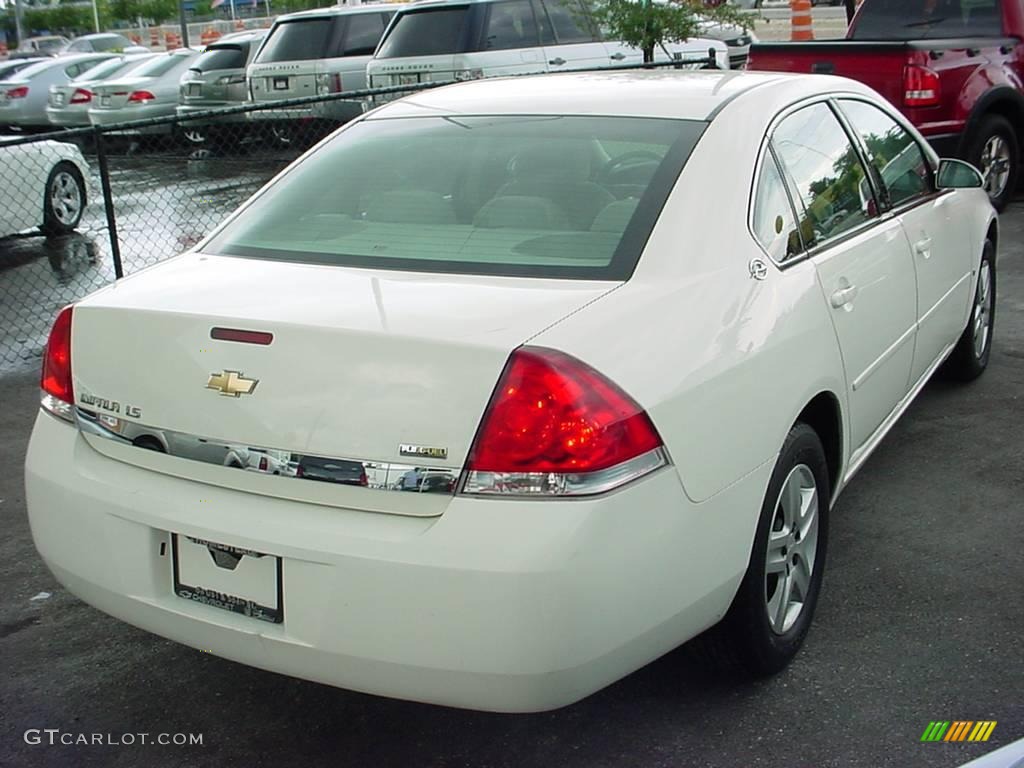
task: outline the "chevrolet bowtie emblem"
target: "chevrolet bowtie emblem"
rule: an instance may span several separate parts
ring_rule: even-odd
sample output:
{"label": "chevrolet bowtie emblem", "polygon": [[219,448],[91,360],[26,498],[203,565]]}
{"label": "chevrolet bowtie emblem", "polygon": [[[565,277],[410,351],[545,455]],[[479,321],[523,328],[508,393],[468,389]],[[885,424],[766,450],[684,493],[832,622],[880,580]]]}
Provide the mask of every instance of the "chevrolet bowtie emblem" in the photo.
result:
{"label": "chevrolet bowtie emblem", "polygon": [[251,394],[260,380],[245,378],[242,372],[229,370],[225,371],[211,374],[207,384],[205,388],[216,390],[223,396],[238,397],[244,394]]}

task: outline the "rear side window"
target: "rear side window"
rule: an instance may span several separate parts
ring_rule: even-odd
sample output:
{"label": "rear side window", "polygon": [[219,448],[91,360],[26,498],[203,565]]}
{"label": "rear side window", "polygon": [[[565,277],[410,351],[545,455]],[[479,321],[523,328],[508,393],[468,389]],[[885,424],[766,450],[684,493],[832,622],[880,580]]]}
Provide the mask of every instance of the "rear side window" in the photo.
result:
{"label": "rear side window", "polygon": [[242,45],[222,44],[211,46],[192,63],[191,69],[203,72],[226,69],[240,69],[245,67],[247,51]]}
{"label": "rear side window", "polygon": [[364,14],[354,14],[349,17],[347,30],[345,36],[343,51],[345,56],[372,55],[384,31],[384,20],[380,13],[366,13]]}
{"label": "rear side window", "polygon": [[469,13],[469,7],[457,7],[400,13],[389,33],[382,43],[377,58],[391,58],[450,54],[463,51],[464,47],[462,42]]}
{"label": "rear side window", "polygon": [[334,26],[334,18],[324,17],[282,22],[273,28],[255,61],[259,63],[269,63],[306,60],[322,58],[326,55]]}
{"label": "rear side window", "polygon": [[501,50],[539,46],[539,40],[536,22],[530,0],[504,0],[506,1],[488,4],[489,14],[480,50]]}
{"label": "rear side window", "polygon": [[783,263],[802,252],[802,244],[791,202],[785,183],[772,153],[767,151],[763,160],[755,193],[752,215],[752,229],[757,240],[771,258],[778,263]]}
{"label": "rear side window", "polygon": [[592,27],[590,20],[579,3],[575,0],[543,0],[542,4],[554,30],[557,42],[561,44],[592,42],[599,39]]}
{"label": "rear side window", "polygon": [[801,234],[807,246],[813,246],[844,233],[866,222],[874,213],[874,202],[865,169],[857,152],[839,121],[826,104],[816,104],[800,110],[785,118],[774,131],[772,141],[778,159],[795,187],[797,212]]}
{"label": "rear side window", "polygon": [[111,51],[121,51],[131,42],[119,36],[110,36],[108,37],[96,38],[92,40],[92,47],[94,51],[104,52]]}
{"label": "rear side window", "polygon": [[369,119],[349,127],[299,163],[204,246],[205,253],[342,266],[426,272],[591,279],[628,279],[677,177],[705,127],[704,122],[646,118],[516,115],[488,117],[438,117]]}
{"label": "rear side window", "polygon": [[861,9],[851,39],[860,40],[902,40],[989,36],[999,37],[1004,36],[1000,0],[865,0]]}

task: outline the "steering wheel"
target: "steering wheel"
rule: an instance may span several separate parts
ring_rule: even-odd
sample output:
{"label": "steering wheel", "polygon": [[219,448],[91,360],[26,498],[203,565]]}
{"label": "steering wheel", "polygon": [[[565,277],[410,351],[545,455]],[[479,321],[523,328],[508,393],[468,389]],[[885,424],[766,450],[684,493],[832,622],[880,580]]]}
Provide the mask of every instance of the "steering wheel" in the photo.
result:
{"label": "steering wheel", "polygon": [[651,161],[660,164],[664,157],[653,151],[647,150],[634,150],[622,154],[609,160],[600,171],[599,178],[607,180],[623,167],[629,165],[639,165],[641,161]]}

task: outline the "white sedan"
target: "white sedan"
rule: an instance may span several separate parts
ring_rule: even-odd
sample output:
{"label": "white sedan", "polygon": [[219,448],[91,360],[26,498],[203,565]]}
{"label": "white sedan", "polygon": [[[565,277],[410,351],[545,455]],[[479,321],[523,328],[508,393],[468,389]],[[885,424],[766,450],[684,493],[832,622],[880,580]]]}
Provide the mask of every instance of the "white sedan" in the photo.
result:
{"label": "white sedan", "polygon": [[80,150],[74,144],[52,141],[40,141],[10,145],[17,137],[0,138],[0,237],[11,235],[26,229],[40,227],[46,234],[65,234],[74,230],[80,221],[87,203],[89,167]]}
{"label": "white sedan", "polygon": [[[26,462],[27,506],[36,547],[57,578],[83,600],[138,627],[246,664],[343,687],[401,698],[496,711],[542,710],[573,703],[698,635],[762,675],[785,667],[804,642],[819,595],[833,502],[935,371],[968,381],[986,369],[992,337],[998,223],[975,168],[938,160],[918,133],[873,91],[845,79],[771,74],[653,72],[563,75],[469,83],[417,94],[357,118],[283,172],[192,251],[88,297],[58,315],[45,355],[42,401]],[[258,448],[294,462],[372,465],[377,483],[361,484],[231,469],[209,444]],[[457,483],[395,492],[408,472],[457,477]]]}

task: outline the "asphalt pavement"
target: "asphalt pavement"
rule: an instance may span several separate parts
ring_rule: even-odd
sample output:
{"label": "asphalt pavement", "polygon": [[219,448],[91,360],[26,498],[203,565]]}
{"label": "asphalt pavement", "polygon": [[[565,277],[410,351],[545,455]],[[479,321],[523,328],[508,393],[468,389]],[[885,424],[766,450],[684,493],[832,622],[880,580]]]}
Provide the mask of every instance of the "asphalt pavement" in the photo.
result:
{"label": "asphalt pavement", "polygon": [[[575,705],[535,716],[484,714],[391,700],[336,689],[245,667],[144,633],[87,607],[60,587],[35,554],[26,519],[21,463],[38,403],[35,371],[0,374],[0,657],[0,766],[182,766],[537,767],[669,766],[826,768],[952,767],[1024,736],[1024,518],[1021,501],[1024,491],[1024,203],[1017,202],[1002,216],[995,343],[989,371],[967,387],[938,381],[929,385],[840,499],[835,512],[824,591],[805,649],[788,671],[758,683],[701,663],[684,647]],[[921,734],[932,720],[996,720],[989,743],[920,743]],[[142,744],[139,734],[200,736],[201,745]],[[74,737],[115,743],[50,745],[48,728]]]}

